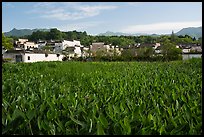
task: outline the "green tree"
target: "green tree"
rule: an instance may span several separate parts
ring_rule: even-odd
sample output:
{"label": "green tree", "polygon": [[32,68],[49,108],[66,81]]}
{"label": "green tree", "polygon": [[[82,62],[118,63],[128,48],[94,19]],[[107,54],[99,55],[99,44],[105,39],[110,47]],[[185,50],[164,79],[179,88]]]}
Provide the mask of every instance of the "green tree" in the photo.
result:
{"label": "green tree", "polygon": [[143,57],[148,58],[152,57],[153,53],[154,53],[154,49],[151,47],[143,47],[145,48],[141,48],[137,49],[137,56],[139,57]]}
{"label": "green tree", "polygon": [[121,56],[123,60],[129,61],[134,59],[136,53],[135,49],[131,48],[126,48],[128,49],[123,49],[121,53]]}
{"label": "green tree", "polygon": [[198,43],[201,44],[202,44],[202,37],[198,38]]}
{"label": "green tree", "polygon": [[13,40],[14,39],[5,37],[3,33],[2,34],[2,46],[6,49],[8,50],[13,48],[13,41],[12,43]]}
{"label": "green tree", "polygon": [[58,40],[62,40],[62,32],[58,30],[55,28],[53,29],[51,29],[50,32],[49,32],[47,37],[49,37],[46,39]]}
{"label": "green tree", "polygon": [[175,47],[177,46],[169,40],[167,40],[163,42],[161,46],[161,53],[162,53],[164,58],[168,60],[174,60],[181,59],[181,53],[182,53],[181,49]]}
{"label": "green tree", "polygon": [[176,37],[174,33],[174,31],[172,31],[171,38],[170,37],[171,42],[175,42],[175,37]]}

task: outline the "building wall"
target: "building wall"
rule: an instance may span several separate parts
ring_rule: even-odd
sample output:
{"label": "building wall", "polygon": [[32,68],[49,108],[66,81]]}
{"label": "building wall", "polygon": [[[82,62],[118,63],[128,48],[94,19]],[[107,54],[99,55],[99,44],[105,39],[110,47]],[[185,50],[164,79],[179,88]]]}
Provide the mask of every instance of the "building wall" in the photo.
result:
{"label": "building wall", "polygon": [[38,44],[38,48],[42,48],[42,47],[46,46],[46,43],[38,43],[37,46]]}
{"label": "building wall", "polygon": [[63,47],[62,48],[63,50],[67,48],[65,47],[74,47],[76,45],[71,41],[65,41],[67,40],[63,41]]}
{"label": "building wall", "polygon": [[202,54],[182,54],[183,61],[184,60],[185,60],[193,58],[201,58],[202,56]]}
{"label": "building wall", "polygon": [[95,52],[99,50],[105,50],[106,52],[107,48],[104,44],[105,43],[92,43],[92,45],[90,45],[90,50],[91,52]]}
{"label": "building wall", "polygon": [[25,48],[26,49],[31,47],[32,48],[38,48],[38,45],[33,42],[27,42],[24,44]]}
{"label": "building wall", "polygon": [[76,44],[74,45],[80,46],[80,44],[81,46],[80,41],[74,40],[72,41]]}
{"label": "building wall", "polygon": [[161,53],[161,50],[155,50],[155,53]]}
{"label": "building wall", "polygon": [[182,49],[182,52],[185,53],[189,53],[190,51],[190,49]]}
{"label": "building wall", "polygon": [[23,53],[7,53],[3,54],[3,56],[4,60],[6,58],[10,58],[12,60],[9,62],[16,62],[16,55],[22,55],[23,57]]}
{"label": "building wall", "polygon": [[76,56],[80,57],[82,53],[81,54],[81,50],[80,47],[75,46],[75,50],[73,51],[78,55]]}
{"label": "building wall", "polygon": [[192,47],[191,50],[199,52],[202,52],[202,48],[199,46],[195,46],[197,47]]}
{"label": "building wall", "polygon": [[[23,62],[31,62],[46,61],[62,61],[63,55],[61,55],[58,57],[57,58],[57,54],[48,54],[47,58],[44,53],[43,55],[41,52],[41,54],[25,53],[25,55],[23,57]],[[28,57],[30,57],[30,60],[28,60]]]}
{"label": "building wall", "polygon": [[20,42],[20,44],[23,44],[29,40],[27,39],[18,39],[17,43],[18,42]]}

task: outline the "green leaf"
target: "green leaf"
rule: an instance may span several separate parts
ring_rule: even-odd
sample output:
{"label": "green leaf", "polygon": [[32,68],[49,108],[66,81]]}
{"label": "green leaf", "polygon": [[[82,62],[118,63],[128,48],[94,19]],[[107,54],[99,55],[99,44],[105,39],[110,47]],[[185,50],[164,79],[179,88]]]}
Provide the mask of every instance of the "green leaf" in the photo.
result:
{"label": "green leaf", "polygon": [[177,99],[176,101],[176,110],[180,109],[179,108],[179,104]]}
{"label": "green leaf", "polygon": [[39,118],[38,116],[37,123],[38,121],[38,127],[40,131],[42,129],[41,124],[40,116]]}
{"label": "green leaf", "polygon": [[176,129],[178,126],[174,119],[172,118],[170,118],[172,123],[173,124]]}
{"label": "green leaf", "polygon": [[84,128],[85,126],[85,124],[75,119],[74,117],[70,116],[71,120],[72,120],[76,123],[80,125]]}
{"label": "green leaf", "polygon": [[181,131],[182,131],[182,130],[185,126],[184,124],[183,126],[176,128],[173,129],[170,133],[170,135],[175,135]]}
{"label": "green leaf", "polygon": [[148,118],[149,121],[153,120],[153,118],[152,114],[150,114],[149,113]]}
{"label": "green leaf", "polygon": [[173,100],[176,100],[176,95],[174,90],[173,89],[172,94]]}
{"label": "green leaf", "polygon": [[121,101],[120,106],[120,108],[123,113],[124,110],[123,103]]}
{"label": "green leaf", "polygon": [[172,116],[172,111],[170,107],[167,109],[170,116],[171,118]]}
{"label": "green leaf", "polygon": [[90,122],[89,134],[92,130],[92,119],[90,119],[91,123]]}
{"label": "green leaf", "polygon": [[128,135],[131,134],[131,128],[130,123],[128,117],[125,117],[124,119],[124,123],[125,129]]}
{"label": "green leaf", "polygon": [[61,130],[62,132],[63,130],[63,126],[62,122],[58,120],[58,123],[56,120],[55,122]]}
{"label": "green leaf", "polygon": [[15,131],[18,127],[19,128],[20,125],[23,124],[24,120],[25,119],[21,116],[17,116],[15,119],[4,128],[2,130],[2,134],[6,134],[9,130]]}
{"label": "green leaf", "polygon": [[100,113],[99,118],[100,122],[103,124],[104,128],[107,128],[108,126],[108,122],[102,113],[101,115]]}
{"label": "green leaf", "polygon": [[33,110],[29,110],[26,115],[30,121],[31,120],[32,120],[35,115],[35,111]]}
{"label": "green leaf", "polygon": [[165,127],[163,126],[162,125],[159,131],[160,135],[163,135],[161,134],[165,131]]}
{"label": "green leaf", "polygon": [[182,101],[184,101],[186,104],[187,102],[186,98],[182,93],[181,97]]}
{"label": "green leaf", "polygon": [[23,116],[21,117],[26,118],[24,113],[20,110],[17,108],[14,110],[13,116],[12,114],[12,119],[14,119],[19,116]]}
{"label": "green leaf", "polygon": [[105,135],[105,133],[99,121],[97,123],[97,135]]}
{"label": "green leaf", "polygon": [[145,127],[141,129],[142,133],[142,135],[150,135],[150,130],[151,126],[147,126],[149,127]]}

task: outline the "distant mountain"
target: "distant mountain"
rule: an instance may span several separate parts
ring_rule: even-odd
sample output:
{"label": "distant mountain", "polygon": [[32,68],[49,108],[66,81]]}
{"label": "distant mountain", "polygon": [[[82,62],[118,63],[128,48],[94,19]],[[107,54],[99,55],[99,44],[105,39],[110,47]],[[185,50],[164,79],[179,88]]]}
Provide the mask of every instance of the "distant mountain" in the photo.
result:
{"label": "distant mountain", "polygon": [[[21,36],[30,35],[34,32],[39,31],[37,30],[44,31],[48,31],[51,29],[17,29],[16,28],[12,29],[12,30],[8,32],[4,32],[4,35],[7,36],[17,36],[17,37]],[[190,35],[188,36],[195,37],[197,40],[200,37],[202,37],[202,27],[187,27],[189,28],[184,28],[179,31],[176,33],[174,34],[179,35]],[[98,36],[138,36],[145,35],[156,37],[161,35],[158,34],[153,34],[139,33],[131,34],[119,32],[115,32],[107,31],[108,32],[98,34]],[[170,34],[164,34],[167,35],[172,35]]]}
{"label": "distant mountain", "polygon": [[120,32],[116,32],[106,31],[108,32],[98,34],[98,36],[123,36],[121,35],[126,36],[131,36],[133,34],[129,34]]}
{"label": "distant mountain", "polygon": [[39,31],[37,30],[42,31],[48,31],[51,29],[19,29],[19,30],[15,28],[11,30],[12,31],[6,32],[3,34],[6,36],[15,36],[20,37],[21,36],[30,35],[34,32]]}
{"label": "distant mountain", "polygon": [[[202,37],[202,27],[187,27],[189,28],[184,28],[179,31],[176,33],[174,34],[179,35],[188,35],[192,37],[195,37],[197,39],[200,37]],[[126,36],[139,36],[143,35],[147,36],[151,36],[156,37],[161,35],[157,34],[151,34],[141,33],[131,34],[119,32],[115,32],[107,31],[108,32],[97,34],[100,36],[123,36],[121,35]],[[172,35],[170,34],[164,34],[167,35]]]}
{"label": "distant mountain", "polygon": [[98,36],[138,36],[143,35],[147,35],[149,34],[143,33],[132,34],[120,32],[116,32],[106,31],[108,32],[98,34]]}
{"label": "distant mountain", "polygon": [[192,37],[195,37],[197,39],[200,37],[202,37],[202,27],[187,27],[189,28],[184,28],[179,31],[176,33],[174,34],[179,35],[188,35]]}
{"label": "distant mountain", "polygon": [[127,33],[117,32],[106,31],[108,32],[98,34],[98,36],[138,36],[145,35],[154,36],[152,37],[156,36],[155,37],[160,35],[156,34],[152,34],[140,33],[131,34]]}

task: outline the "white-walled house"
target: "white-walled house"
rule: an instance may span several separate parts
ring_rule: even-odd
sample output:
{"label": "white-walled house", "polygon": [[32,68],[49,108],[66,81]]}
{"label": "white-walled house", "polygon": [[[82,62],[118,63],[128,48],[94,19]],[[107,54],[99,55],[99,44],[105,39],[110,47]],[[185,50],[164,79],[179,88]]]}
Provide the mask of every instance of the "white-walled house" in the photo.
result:
{"label": "white-walled house", "polygon": [[182,51],[182,53],[189,53],[190,52],[190,48],[183,48]]}
{"label": "white-walled house", "polygon": [[47,42],[45,41],[38,41],[37,44],[39,49],[42,49],[45,45],[46,47]]}
{"label": "white-walled house", "polygon": [[87,47],[83,47],[82,53],[82,57],[88,57],[89,55],[89,48]]}
{"label": "white-walled house", "polygon": [[66,47],[72,47],[79,46],[77,47],[83,46],[79,43],[81,42],[76,40],[70,41],[64,40],[62,43],[62,50],[66,49]]}
{"label": "white-walled house", "polygon": [[12,60],[9,62],[33,62],[50,61],[62,61],[62,60],[64,56],[65,55],[59,54],[53,54],[39,53],[29,52],[25,52],[25,50],[10,50],[6,51],[3,55],[4,60],[5,59],[8,58]]}
{"label": "white-walled house", "polygon": [[63,50],[70,49],[74,49],[73,52],[69,53],[70,58],[71,57],[75,57],[73,56],[81,57],[82,55],[82,51],[80,50],[84,47],[80,44],[80,41],[74,40],[73,41],[63,40],[64,41],[55,42],[55,47],[54,51],[55,53],[59,53],[63,51]]}
{"label": "white-walled house", "polygon": [[26,42],[24,45],[24,49],[31,49],[38,48],[38,44],[36,44],[33,42]]}
{"label": "white-walled house", "polygon": [[22,62],[22,56],[23,56],[25,51],[23,50],[8,50],[2,54],[4,60],[5,59],[10,59],[10,62]]}
{"label": "white-walled house", "polygon": [[154,47],[152,48],[157,49],[157,47],[160,47],[162,45],[159,43],[155,43]]}
{"label": "white-walled house", "polygon": [[200,46],[192,46],[190,50],[196,52],[202,52],[202,47]]}
{"label": "white-walled house", "polygon": [[28,40],[28,39],[18,39],[18,41],[14,42],[18,45],[20,44],[24,44],[29,41]]}
{"label": "white-walled house", "polygon": [[23,62],[33,62],[48,61],[62,61],[62,60],[64,56],[59,54],[51,54],[37,53],[25,53],[22,57]]}
{"label": "white-walled house", "polygon": [[157,54],[160,54],[161,52],[161,46],[158,46],[155,50],[156,55]]}
{"label": "white-walled house", "polygon": [[29,42],[28,39],[17,39],[19,40],[14,43],[18,46],[14,48],[17,50],[26,49],[24,50],[28,49],[32,49],[31,50],[35,48],[38,48],[38,44],[36,44],[33,42]]}

